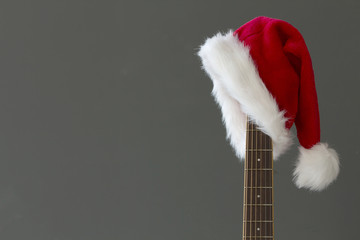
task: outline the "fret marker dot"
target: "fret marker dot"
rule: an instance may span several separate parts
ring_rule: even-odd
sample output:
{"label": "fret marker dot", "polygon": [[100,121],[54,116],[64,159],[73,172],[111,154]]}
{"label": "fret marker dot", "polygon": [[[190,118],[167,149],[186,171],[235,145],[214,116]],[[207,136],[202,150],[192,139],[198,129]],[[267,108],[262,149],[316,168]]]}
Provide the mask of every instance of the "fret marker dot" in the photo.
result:
{"label": "fret marker dot", "polygon": [[257,228],[257,231],[260,231],[260,228]]}
{"label": "fret marker dot", "polygon": [[260,195],[257,195],[257,198],[260,198]]}
{"label": "fret marker dot", "polygon": [[258,158],[257,160],[259,163],[260,159],[260,158]]}

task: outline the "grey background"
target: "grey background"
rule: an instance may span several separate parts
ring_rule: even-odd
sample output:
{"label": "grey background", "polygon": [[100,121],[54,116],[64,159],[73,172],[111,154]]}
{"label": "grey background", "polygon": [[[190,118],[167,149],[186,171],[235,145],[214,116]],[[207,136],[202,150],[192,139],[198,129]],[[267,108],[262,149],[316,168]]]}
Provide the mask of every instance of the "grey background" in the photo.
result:
{"label": "grey background", "polygon": [[360,6],[358,1],[110,1],[32,1],[0,0],[0,239],[54,240],[107,239],[135,240],[146,239],[198,240],[241,239],[243,169],[225,139],[225,130],[221,123],[221,114],[211,96],[212,83],[200,68],[200,62],[195,53],[205,38],[218,32],[236,28],[255,17],[261,15],[283,19],[297,27],[305,38],[313,61],[321,115],[322,138],[339,152],[341,159],[341,173],[336,183],[321,194],[295,189],[291,174],[298,153],[296,145],[275,164],[275,221],[276,239],[359,239],[360,196],[359,187],[359,102]]}

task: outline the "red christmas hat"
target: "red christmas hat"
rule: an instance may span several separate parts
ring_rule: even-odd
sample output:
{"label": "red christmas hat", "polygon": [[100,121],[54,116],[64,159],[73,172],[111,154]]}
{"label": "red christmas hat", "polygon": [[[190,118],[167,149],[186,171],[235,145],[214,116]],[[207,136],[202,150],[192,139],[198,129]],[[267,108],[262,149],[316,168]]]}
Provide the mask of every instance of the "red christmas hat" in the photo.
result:
{"label": "red christmas hat", "polygon": [[294,182],[299,188],[303,187],[313,190],[322,190],[335,180],[339,172],[339,160],[336,152],[325,143],[320,143],[320,125],[318,104],[311,58],[304,40],[298,30],[288,23],[282,20],[265,17],[257,17],[242,26],[234,32],[231,31],[224,35],[220,33],[210,38],[202,45],[198,54],[202,61],[203,67],[212,80],[214,85],[212,94],[222,110],[223,121],[227,131],[227,136],[237,155],[240,159],[245,157],[246,115],[261,128],[260,129],[272,138],[274,159],[278,158],[291,144],[290,128],[295,123],[297,130],[297,135],[300,145],[300,154],[294,172]]}

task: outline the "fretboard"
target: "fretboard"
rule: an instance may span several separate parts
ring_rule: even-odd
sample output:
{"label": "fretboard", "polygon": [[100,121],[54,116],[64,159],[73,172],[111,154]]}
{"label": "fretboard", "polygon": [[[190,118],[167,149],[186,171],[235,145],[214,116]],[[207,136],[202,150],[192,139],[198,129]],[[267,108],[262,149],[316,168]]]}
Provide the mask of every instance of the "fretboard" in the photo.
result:
{"label": "fretboard", "polygon": [[273,167],[272,144],[271,138],[259,130],[256,125],[249,121],[247,123],[246,146],[246,154],[244,168],[244,193],[243,224],[243,240],[270,239],[274,239],[274,226],[273,222],[274,218],[273,213]]}

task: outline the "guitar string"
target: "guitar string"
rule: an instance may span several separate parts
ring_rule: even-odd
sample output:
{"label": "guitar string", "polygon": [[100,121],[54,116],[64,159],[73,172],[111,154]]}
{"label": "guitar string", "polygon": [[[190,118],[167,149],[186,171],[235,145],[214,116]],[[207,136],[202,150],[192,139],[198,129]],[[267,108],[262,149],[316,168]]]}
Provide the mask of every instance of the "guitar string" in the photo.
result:
{"label": "guitar string", "polygon": [[[264,145],[266,149],[267,147],[267,139],[264,133]],[[265,156],[263,160],[264,162],[264,166],[266,169],[267,165],[267,157],[265,160]],[[267,178],[267,171],[265,171],[264,175],[265,181],[263,182],[266,182]],[[267,233],[267,225],[264,230],[264,235],[267,236],[268,236]],[[267,201],[267,192],[266,193],[264,196],[265,198],[265,203],[269,203]],[[264,214],[265,215],[264,219],[268,220],[267,217],[267,211],[265,211]],[[269,191],[267,190],[266,190],[264,191]]]}
{"label": "guitar string", "polygon": [[[273,204],[274,200],[274,193],[273,195],[274,188],[272,188],[271,191],[271,201],[272,205],[271,209],[272,219],[272,239],[274,239],[274,208]],[[274,168],[273,163],[274,165],[273,156],[273,142],[271,142],[273,141],[269,142],[269,148],[271,144],[272,153],[271,151],[271,169],[272,167],[271,176],[271,181],[273,186],[273,170]]]}
{"label": "guitar string", "polygon": [[[243,240],[245,240],[247,231],[246,229],[247,227],[247,218],[245,221],[245,216],[247,216],[246,203],[247,205],[247,190],[245,187],[248,183],[247,175],[247,171],[245,169],[244,171],[244,198],[243,203],[244,201],[243,210]],[[247,116],[246,123],[246,149],[248,149],[249,141],[249,131],[248,118]],[[247,164],[248,160],[248,151],[246,151],[244,169],[248,168]]]}
{"label": "guitar string", "polygon": [[[247,208],[249,208],[250,213],[249,217],[250,221],[249,228],[250,234],[250,238],[252,238],[252,217],[253,211],[252,207],[247,206]],[[253,182],[253,174],[250,173],[250,203],[252,202]],[[250,143],[251,147],[249,148],[253,149],[253,126],[251,121],[251,123],[249,122],[251,129],[251,139]],[[249,155],[249,168],[252,168],[252,164],[251,159],[252,151]],[[248,169],[247,171],[249,171]]]}
{"label": "guitar string", "polygon": [[[244,213],[246,217],[246,220],[244,217],[244,240],[246,240],[246,237],[248,233],[247,227],[248,229],[248,212],[247,205],[246,205],[248,201],[248,189],[244,188],[245,195],[244,196],[245,200],[244,201]],[[248,149],[250,140],[248,139],[250,138],[249,131],[249,119],[247,116],[246,129],[247,127],[246,145],[246,149]],[[246,160],[244,168],[246,169],[249,167],[248,160],[249,162],[248,155],[248,151],[246,151]],[[246,170],[244,171],[246,183],[244,186],[248,186],[249,182],[247,171]]]}
{"label": "guitar string", "polygon": [[[268,139],[265,135],[265,144],[264,144],[266,149],[267,149],[268,143]],[[265,236],[269,236],[268,233],[268,226],[266,226],[265,231]],[[266,192],[265,197],[265,202],[268,203],[268,195]],[[267,156],[266,154],[266,159],[264,159],[264,164],[266,164],[267,166],[268,160]],[[265,171],[265,179],[268,179],[268,173],[269,172]],[[268,216],[267,211],[265,211],[265,219],[268,220],[267,218]],[[265,190],[268,191],[270,190]],[[267,167],[266,165],[265,167]]]}
{"label": "guitar string", "polygon": [[[269,144],[271,140],[269,136],[266,136],[266,148],[269,148],[270,144]],[[269,158],[269,154],[267,152],[266,154],[267,158],[266,163],[270,165],[268,166],[271,166],[269,161],[273,161]],[[271,202],[271,195],[267,194],[267,203],[270,202]],[[267,226],[267,229],[266,236],[270,236],[269,235],[271,231]],[[269,173],[267,172],[266,172],[266,178],[268,181],[269,177]],[[268,192],[269,190],[271,194],[272,188],[267,190]],[[271,187],[273,187],[273,186],[272,182],[271,183]],[[266,211],[268,215],[269,215],[268,211]],[[268,219],[269,216],[268,216],[267,216]],[[273,181],[271,180],[269,181]],[[271,224],[273,224],[272,222]]]}
{"label": "guitar string", "polygon": [[253,238],[257,239],[256,225],[257,227],[257,210],[255,194],[257,185],[257,175],[256,166],[254,166],[255,162],[254,161],[257,151],[257,140],[256,125],[253,121],[252,123],[253,131],[252,130],[253,138],[253,149],[255,149],[256,150],[252,152],[251,162],[252,166],[251,169],[255,169],[255,171],[253,170],[251,170],[251,172],[253,179],[252,183],[254,188],[253,189],[251,196],[252,199],[251,204],[255,204],[251,206],[252,212],[253,210],[253,215],[252,215],[254,223],[251,230],[252,232]]}
{"label": "guitar string", "polygon": [[[262,168],[263,159],[262,152],[260,152],[259,157],[260,161],[258,161],[258,163],[261,170]],[[263,204],[262,200],[263,192],[262,194],[261,189],[259,189],[259,195],[260,205]],[[263,225],[263,224],[261,221],[259,224],[260,231],[259,229],[260,234],[260,238],[262,237]],[[264,134],[260,131],[259,130],[260,142],[260,146],[262,146],[262,139]],[[262,177],[263,173],[261,173],[260,176],[260,185],[265,185],[263,184],[262,183]],[[260,211],[260,218],[262,221],[262,211]],[[265,169],[265,166],[264,167]]]}
{"label": "guitar string", "polygon": [[[254,130],[255,136],[255,148],[256,146],[255,156],[253,159],[253,164],[255,164],[255,187],[258,187],[258,168],[256,162],[257,164],[258,146],[258,132],[257,127],[254,123],[255,132]],[[255,221],[258,221],[258,213],[257,208],[258,208],[257,204],[258,204],[257,198],[254,193],[255,203]],[[256,226],[260,223],[256,223],[254,227],[255,235],[255,239],[258,234],[257,230],[258,226]],[[259,211],[261,207],[259,205]],[[256,194],[256,190],[255,188],[255,192]]]}
{"label": "guitar string", "polygon": [[[267,141],[266,148],[269,149],[270,149],[270,139],[271,138],[267,137]],[[273,165],[270,165],[272,160],[269,156],[267,156],[268,158],[267,163],[270,163],[269,165],[271,166]],[[267,236],[269,236],[271,232],[271,229],[268,229]],[[270,172],[271,176],[267,176],[269,179],[272,175],[272,171]],[[271,197],[270,199],[269,197],[268,201],[271,202],[272,205]],[[270,210],[270,218],[272,214]],[[272,189],[270,189],[270,192],[272,192]],[[269,180],[272,181],[272,178]],[[269,174],[268,172],[267,174]],[[271,185],[273,185],[272,183]]]}

